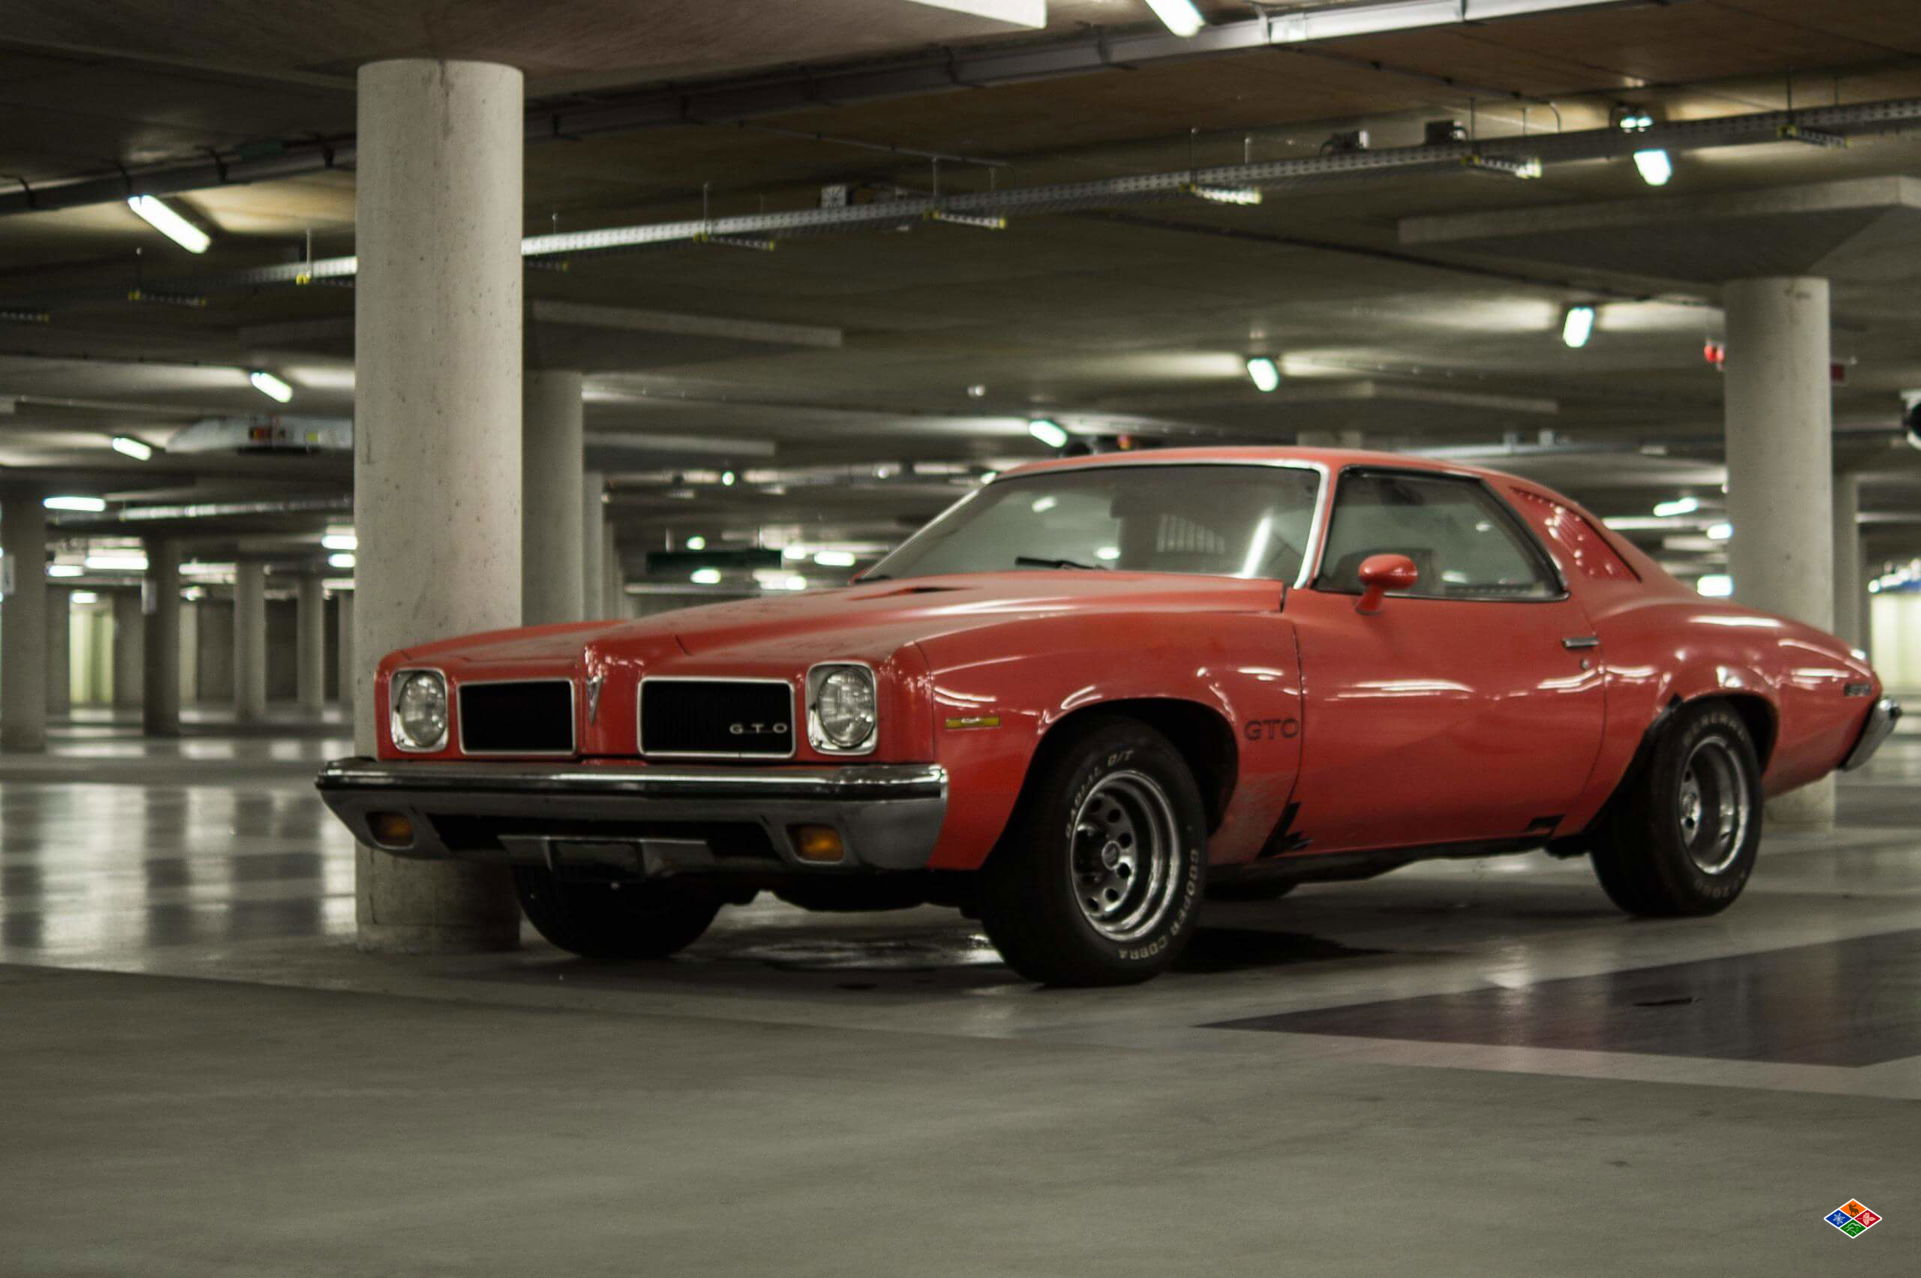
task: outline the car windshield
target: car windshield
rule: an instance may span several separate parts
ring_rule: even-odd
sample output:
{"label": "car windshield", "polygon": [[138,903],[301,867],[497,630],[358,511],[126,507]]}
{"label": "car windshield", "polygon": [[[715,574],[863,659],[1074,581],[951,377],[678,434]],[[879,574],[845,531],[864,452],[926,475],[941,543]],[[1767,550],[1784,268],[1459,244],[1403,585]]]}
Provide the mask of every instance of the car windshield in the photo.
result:
{"label": "car windshield", "polygon": [[876,565],[868,579],[1016,570],[1106,570],[1217,575],[1297,582],[1313,527],[1321,476],[1308,468],[1233,464],[1119,464],[1055,470],[995,481],[953,507]]}

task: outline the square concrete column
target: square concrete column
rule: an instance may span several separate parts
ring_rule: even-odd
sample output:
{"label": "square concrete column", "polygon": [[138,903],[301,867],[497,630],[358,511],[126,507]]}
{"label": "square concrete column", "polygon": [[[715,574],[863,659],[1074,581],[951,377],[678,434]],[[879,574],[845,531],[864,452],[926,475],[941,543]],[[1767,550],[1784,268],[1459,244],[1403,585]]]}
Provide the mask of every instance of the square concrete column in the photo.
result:
{"label": "square concrete column", "polygon": [[604,541],[605,529],[604,501],[605,477],[601,471],[586,471],[583,478],[582,521],[582,551],[581,566],[583,616],[587,619],[599,619],[608,615],[604,598],[605,590]]}
{"label": "square concrete column", "polygon": [[145,735],[169,738],[180,734],[181,688],[181,647],[180,546],[171,539],[151,539],[146,544],[148,567],[141,600],[144,628],[144,661],[142,715]]}
{"label": "square concrete column", "polygon": [[178,670],[181,704],[184,706],[200,700],[199,671],[199,653],[200,649],[199,626],[202,613],[200,602],[182,601],[179,632],[180,660]]}
{"label": "square concrete column", "polygon": [[0,489],[0,569],[5,575],[5,591],[0,600],[0,749],[11,751],[44,751],[46,744],[48,656],[47,634],[46,519],[40,490],[24,485]]}
{"label": "square concrete column", "polygon": [[234,597],[233,642],[234,709],[237,720],[242,723],[259,722],[267,716],[267,626],[264,563],[243,560],[236,564]]}
{"label": "square concrete column", "polygon": [[325,642],[326,624],[324,580],[316,574],[298,578],[296,606],[296,691],[298,705],[304,715],[318,719],[325,704]]}
{"label": "square concrete column", "polygon": [[1865,592],[1864,553],[1859,521],[1859,474],[1843,470],[1835,475],[1832,492],[1834,613],[1833,632],[1854,647],[1865,650],[1868,646],[1865,619],[1869,597]]}
{"label": "square concrete column", "polygon": [[[1729,558],[1735,601],[1828,630],[1834,623],[1833,476],[1829,286],[1824,278],[1774,277],[1730,282],[1723,291],[1727,338],[1724,384],[1729,517],[1733,527]],[[1777,826],[1809,830],[1833,825],[1834,787],[1831,778],[1771,801],[1768,815]]]}
{"label": "square concrete column", "polygon": [[71,587],[47,586],[47,619],[48,649],[46,685],[48,715],[53,718],[65,718],[71,714],[72,669],[71,646]]}
{"label": "square concrete column", "polygon": [[337,680],[339,701],[351,711],[355,697],[356,683],[361,674],[356,665],[353,648],[354,610],[354,593],[350,590],[342,590],[336,594],[336,640]]}
{"label": "square concrete column", "polygon": [[145,626],[142,608],[142,592],[120,589],[111,593],[113,706],[118,709],[138,709],[143,706],[145,691]]}
{"label": "square concrete column", "polygon": [[603,614],[609,618],[620,618],[624,616],[624,577],[621,565],[617,534],[612,519],[605,519],[603,527],[602,543],[603,551]]}
{"label": "square concrete column", "polygon": [[[357,549],[354,620],[356,748],[371,756],[381,747],[372,670],[392,650],[465,633],[519,626],[522,607],[523,82],[510,67],[459,61],[402,60],[367,64],[358,72],[355,502]],[[359,943],[368,950],[405,951],[502,948],[518,944],[520,912],[504,867],[404,859],[362,846],[356,874]]]}
{"label": "square concrete column", "polygon": [[523,438],[522,605],[524,622],[531,625],[582,620],[585,577],[583,567],[584,503],[582,375],[574,371],[530,370],[525,375]]}

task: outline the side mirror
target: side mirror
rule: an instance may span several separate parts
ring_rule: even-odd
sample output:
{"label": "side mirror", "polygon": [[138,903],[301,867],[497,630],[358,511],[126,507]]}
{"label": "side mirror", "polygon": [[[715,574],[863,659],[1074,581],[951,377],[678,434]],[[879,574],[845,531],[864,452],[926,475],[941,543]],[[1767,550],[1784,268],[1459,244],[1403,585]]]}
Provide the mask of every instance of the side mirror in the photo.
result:
{"label": "side mirror", "polygon": [[1403,554],[1376,554],[1365,559],[1360,566],[1358,575],[1364,591],[1356,606],[1356,612],[1366,615],[1378,612],[1387,593],[1412,589],[1418,582],[1418,570],[1412,559]]}

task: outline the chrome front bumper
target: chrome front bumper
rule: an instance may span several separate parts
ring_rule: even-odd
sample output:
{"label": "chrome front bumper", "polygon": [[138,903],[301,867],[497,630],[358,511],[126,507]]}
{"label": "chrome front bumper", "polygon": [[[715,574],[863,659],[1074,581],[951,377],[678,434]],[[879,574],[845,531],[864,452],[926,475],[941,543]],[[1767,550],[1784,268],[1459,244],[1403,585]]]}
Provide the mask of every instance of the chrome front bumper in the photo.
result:
{"label": "chrome front bumper", "polygon": [[1892,732],[1902,713],[1900,705],[1891,698],[1883,697],[1877,701],[1871,709],[1856,744],[1841,765],[1842,770],[1851,771],[1865,764]]}
{"label": "chrome front bumper", "polygon": [[[402,761],[349,758],[328,763],[315,782],[323,800],[362,843],[400,856],[594,866],[620,873],[647,875],[704,872],[911,870],[924,868],[937,841],[946,809],[947,775],[939,765],[851,765],[832,767],[693,767]],[[804,861],[794,845],[797,826],[827,826],[839,831],[845,852],[840,862]],[[412,825],[412,842],[396,847],[375,837],[369,818],[396,813]]]}

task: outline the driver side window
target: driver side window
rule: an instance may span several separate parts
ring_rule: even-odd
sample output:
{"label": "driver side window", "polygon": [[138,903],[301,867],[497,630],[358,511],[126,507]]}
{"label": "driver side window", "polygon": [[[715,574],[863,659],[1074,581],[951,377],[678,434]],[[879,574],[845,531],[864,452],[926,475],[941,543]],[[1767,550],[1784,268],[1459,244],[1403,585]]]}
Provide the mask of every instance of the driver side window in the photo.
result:
{"label": "driver side window", "polygon": [[1405,554],[1417,566],[1418,582],[1411,590],[1397,593],[1416,598],[1500,600],[1541,600],[1558,598],[1562,590],[1537,547],[1528,540],[1515,519],[1481,483],[1470,479],[1388,472],[1351,472],[1341,480],[1316,587],[1327,592],[1360,593],[1359,568],[1364,560],[1376,554]]}

